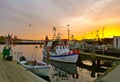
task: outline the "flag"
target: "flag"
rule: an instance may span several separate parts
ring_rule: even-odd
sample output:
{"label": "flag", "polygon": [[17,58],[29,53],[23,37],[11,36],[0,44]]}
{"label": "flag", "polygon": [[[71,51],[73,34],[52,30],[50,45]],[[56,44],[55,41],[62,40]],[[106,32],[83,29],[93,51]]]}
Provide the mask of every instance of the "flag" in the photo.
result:
{"label": "flag", "polygon": [[14,39],[17,39],[17,36],[14,35]]}
{"label": "flag", "polygon": [[46,36],[45,40],[45,44],[46,43],[49,41],[48,36]]}

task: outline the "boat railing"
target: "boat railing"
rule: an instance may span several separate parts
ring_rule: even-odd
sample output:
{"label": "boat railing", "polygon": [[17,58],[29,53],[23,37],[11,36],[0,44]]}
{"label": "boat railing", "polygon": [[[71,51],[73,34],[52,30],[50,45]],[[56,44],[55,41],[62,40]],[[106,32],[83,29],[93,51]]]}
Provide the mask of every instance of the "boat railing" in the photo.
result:
{"label": "boat railing", "polygon": [[18,52],[14,52],[14,56],[13,56],[15,60],[19,60],[22,55],[23,57],[23,53],[19,51]]}

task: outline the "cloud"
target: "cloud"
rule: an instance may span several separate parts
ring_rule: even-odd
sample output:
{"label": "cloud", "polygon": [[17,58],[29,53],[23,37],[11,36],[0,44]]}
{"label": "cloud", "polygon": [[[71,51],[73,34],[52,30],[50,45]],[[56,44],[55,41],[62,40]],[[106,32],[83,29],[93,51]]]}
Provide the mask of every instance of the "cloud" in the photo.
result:
{"label": "cloud", "polygon": [[[66,24],[70,24],[72,29],[75,26],[76,26],[78,33],[80,30],[80,25],[82,29],[82,30],[86,31],[86,28],[93,28],[93,26],[106,23],[114,23],[118,21],[119,21],[120,15],[120,1],[118,0],[4,0],[0,0],[0,11],[1,9],[0,18],[0,27],[3,35],[6,32],[11,31],[16,33],[20,33],[26,34],[24,30],[28,28],[25,28],[30,24],[32,24],[32,28],[34,28],[32,31],[36,33],[35,35],[46,34],[50,31],[52,30],[53,26],[55,26],[60,30],[64,28],[65,28]],[[16,32],[16,29],[21,30],[18,32]],[[9,29],[9,30],[6,29],[10,28]],[[73,27],[72,26],[73,24]],[[73,30],[74,32],[74,29]]]}
{"label": "cloud", "polygon": [[101,0],[95,4],[94,5],[90,10],[89,8],[89,12],[87,12],[91,14],[88,14],[88,18],[92,19],[93,21],[97,21],[101,20],[105,19],[104,20],[112,18],[115,18],[118,17],[116,18],[120,17],[119,12],[120,14],[120,8],[119,4],[120,6],[120,1],[118,0]]}

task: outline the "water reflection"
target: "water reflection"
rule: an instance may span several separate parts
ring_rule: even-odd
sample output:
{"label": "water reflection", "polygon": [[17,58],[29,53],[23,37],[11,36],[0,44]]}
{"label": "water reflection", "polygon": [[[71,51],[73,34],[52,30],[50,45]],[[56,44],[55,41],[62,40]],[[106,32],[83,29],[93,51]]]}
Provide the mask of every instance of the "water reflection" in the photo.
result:
{"label": "water reflection", "polygon": [[52,66],[52,70],[53,70],[51,74],[52,75],[52,79],[56,79],[57,82],[60,82],[61,80],[64,81],[62,80],[67,80],[71,77],[74,79],[78,79],[79,75],[78,73],[76,64],[72,64],[60,62],[52,61],[51,59],[50,63]]}
{"label": "water reflection", "polygon": [[[85,57],[79,56],[77,63],[77,65],[79,68],[83,68],[89,70],[91,72],[90,76],[94,78],[95,77],[97,77],[103,74],[104,74],[105,71],[111,68],[112,64],[112,63],[107,60],[93,59],[88,59]],[[106,66],[105,61],[107,61],[107,65]],[[85,60],[85,58],[86,58],[86,59]]]}
{"label": "water reflection", "polygon": [[[81,60],[83,61],[77,60],[79,61],[75,64],[64,63],[62,62],[50,61],[50,63],[52,66],[52,70],[53,70],[51,74],[52,79],[56,79],[55,82],[67,82],[67,81],[72,82],[76,81],[78,82],[80,81],[85,82],[87,81],[92,82],[99,76],[103,74],[104,74],[105,71],[108,70],[108,67],[105,68],[105,65],[104,68],[101,64],[101,66],[96,65],[95,62],[94,62],[87,60]],[[65,79],[66,81],[64,81]]]}
{"label": "water reflection", "polygon": [[61,69],[61,70],[65,71],[70,74],[77,74],[77,68],[76,64],[72,64],[60,62],[50,61],[50,64],[56,67],[57,68]]}
{"label": "water reflection", "polygon": [[[107,70],[107,68],[98,67],[98,66],[96,66],[94,63],[91,65],[85,63],[85,62],[88,62],[88,61],[84,61],[76,65],[79,66],[79,68],[82,68],[90,71],[90,76],[94,78],[95,77],[99,76],[100,74],[103,74]],[[91,62],[89,61],[89,62]]]}

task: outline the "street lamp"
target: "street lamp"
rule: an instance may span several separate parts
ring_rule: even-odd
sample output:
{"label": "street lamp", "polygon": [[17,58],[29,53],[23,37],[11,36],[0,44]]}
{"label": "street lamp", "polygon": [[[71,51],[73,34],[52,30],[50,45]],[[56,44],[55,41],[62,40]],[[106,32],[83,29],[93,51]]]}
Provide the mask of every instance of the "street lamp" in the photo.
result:
{"label": "street lamp", "polygon": [[70,32],[69,27],[70,25],[68,23],[67,27],[68,35],[68,41],[69,39]]}
{"label": "street lamp", "polygon": [[102,27],[102,32],[103,44],[103,56],[104,54],[105,49],[104,42],[104,32],[105,26]]}
{"label": "street lamp", "polygon": [[104,45],[104,32],[105,26],[102,27],[102,33],[103,43]]}

